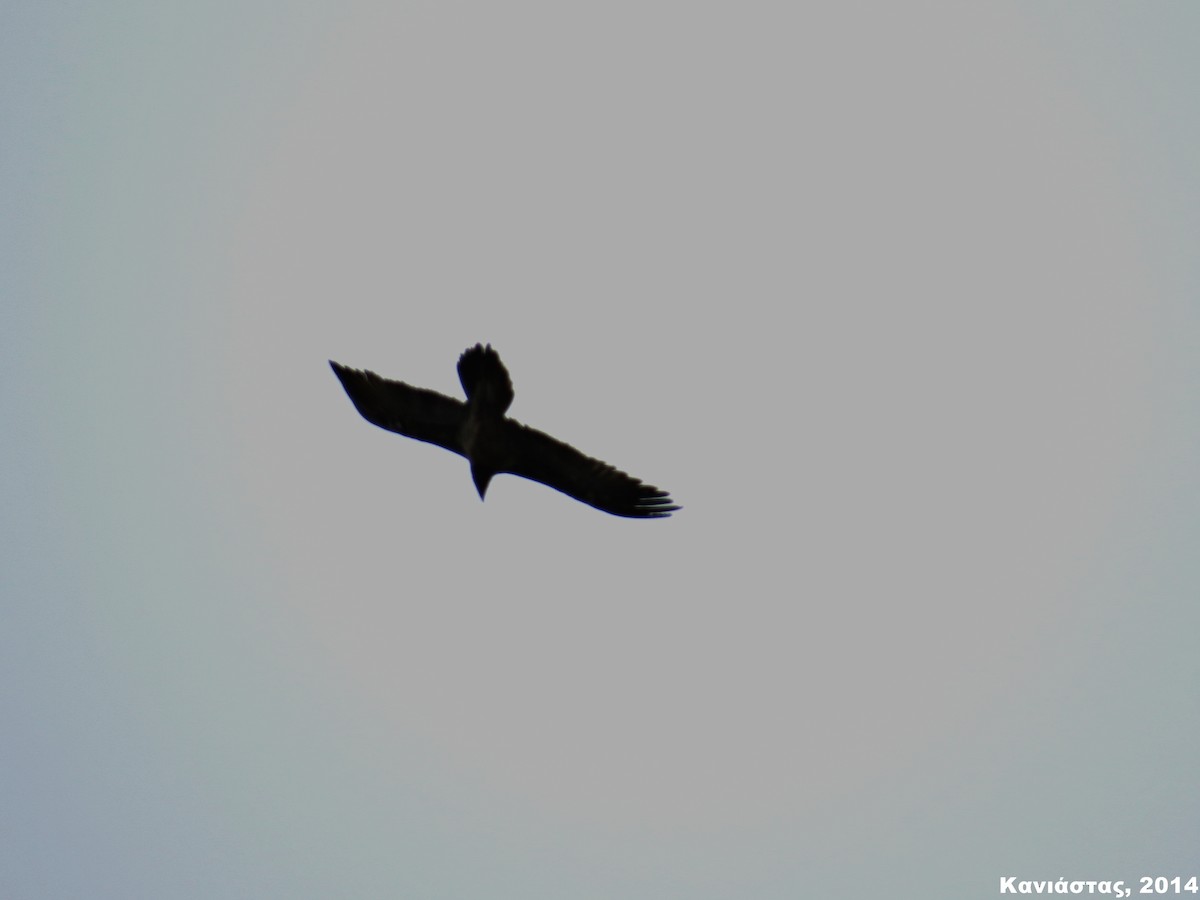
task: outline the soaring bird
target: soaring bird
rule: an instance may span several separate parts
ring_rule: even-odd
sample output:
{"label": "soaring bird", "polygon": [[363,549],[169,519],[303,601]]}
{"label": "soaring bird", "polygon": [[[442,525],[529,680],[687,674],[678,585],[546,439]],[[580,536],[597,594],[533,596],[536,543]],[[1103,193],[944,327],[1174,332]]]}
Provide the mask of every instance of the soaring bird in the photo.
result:
{"label": "soaring bird", "polygon": [[632,518],[662,518],[679,509],[667,493],[505,415],[515,395],[509,374],[492,346],[475,345],[461,354],[456,370],[467,398],[466,403],[434,391],[383,378],[373,372],[349,368],[331,360],[330,364],[359,413],[372,424],[405,436],[440,446],[468,458],[473,480],[482,501],[493,475],[507,472],[542,483],[607,513]]}

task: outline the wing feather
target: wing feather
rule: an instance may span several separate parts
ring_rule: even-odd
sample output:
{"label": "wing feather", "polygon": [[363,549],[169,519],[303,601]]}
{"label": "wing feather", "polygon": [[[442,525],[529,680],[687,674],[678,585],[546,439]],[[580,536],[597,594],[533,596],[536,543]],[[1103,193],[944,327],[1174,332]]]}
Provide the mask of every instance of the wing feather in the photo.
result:
{"label": "wing feather", "polygon": [[664,518],[679,509],[667,492],[647,484],[542,432],[507,418],[505,440],[507,458],[501,470],[542,483],[596,508],[615,515],[634,518]]}
{"label": "wing feather", "polygon": [[435,444],[463,455],[460,432],[466,413],[466,404],[440,393],[384,378],[370,371],[351,369],[330,360],[330,365],[363,418],[382,428],[415,439]]}

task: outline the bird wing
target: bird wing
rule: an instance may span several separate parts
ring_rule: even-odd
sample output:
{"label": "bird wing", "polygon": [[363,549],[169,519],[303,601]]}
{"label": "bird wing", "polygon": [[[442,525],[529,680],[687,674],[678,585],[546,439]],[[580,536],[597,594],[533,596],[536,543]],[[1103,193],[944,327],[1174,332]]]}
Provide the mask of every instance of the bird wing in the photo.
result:
{"label": "bird wing", "polygon": [[647,484],[599,460],[587,456],[571,446],[535,429],[510,419],[505,419],[505,442],[506,458],[500,470],[521,476],[544,484],[596,508],[615,515],[636,518],[656,518],[668,516],[681,507],[675,506],[667,492]]}
{"label": "bird wing", "polygon": [[466,416],[466,405],[460,401],[431,390],[413,387],[405,383],[386,379],[372,372],[353,369],[330,361],[330,365],[363,418],[382,428],[415,439],[432,443],[461,454],[463,450],[460,435],[460,427]]}

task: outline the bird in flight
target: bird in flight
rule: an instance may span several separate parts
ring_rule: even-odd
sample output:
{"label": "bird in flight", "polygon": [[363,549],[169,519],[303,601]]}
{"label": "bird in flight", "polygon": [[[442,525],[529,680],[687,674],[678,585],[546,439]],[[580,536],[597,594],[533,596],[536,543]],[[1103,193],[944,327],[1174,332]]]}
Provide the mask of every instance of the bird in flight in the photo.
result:
{"label": "bird in flight", "polygon": [[482,500],[493,475],[506,472],[537,481],[607,513],[632,518],[662,518],[679,509],[667,493],[505,415],[515,395],[511,380],[495,349],[477,344],[461,354],[457,367],[466,402],[432,391],[381,377],[373,372],[353,369],[330,360],[330,364],[359,413],[372,424],[405,436],[444,447],[469,459],[473,481]]}

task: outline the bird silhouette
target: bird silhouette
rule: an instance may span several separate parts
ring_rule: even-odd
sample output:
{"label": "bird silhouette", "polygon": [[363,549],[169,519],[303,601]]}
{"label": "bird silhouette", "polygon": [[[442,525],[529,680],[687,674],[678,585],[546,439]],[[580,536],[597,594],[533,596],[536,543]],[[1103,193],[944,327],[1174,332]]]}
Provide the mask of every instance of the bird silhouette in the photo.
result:
{"label": "bird silhouette", "polygon": [[359,413],[374,425],[402,435],[441,446],[467,458],[478,494],[483,500],[490,481],[495,474],[510,473],[544,484],[591,506],[614,515],[635,518],[665,518],[678,509],[667,492],[647,484],[540,431],[520,423],[505,414],[515,395],[511,379],[496,350],[478,343],[461,354],[457,367],[466,402],[432,391],[381,377],[373,372],[349,368],[331,360],[330,364]]}

